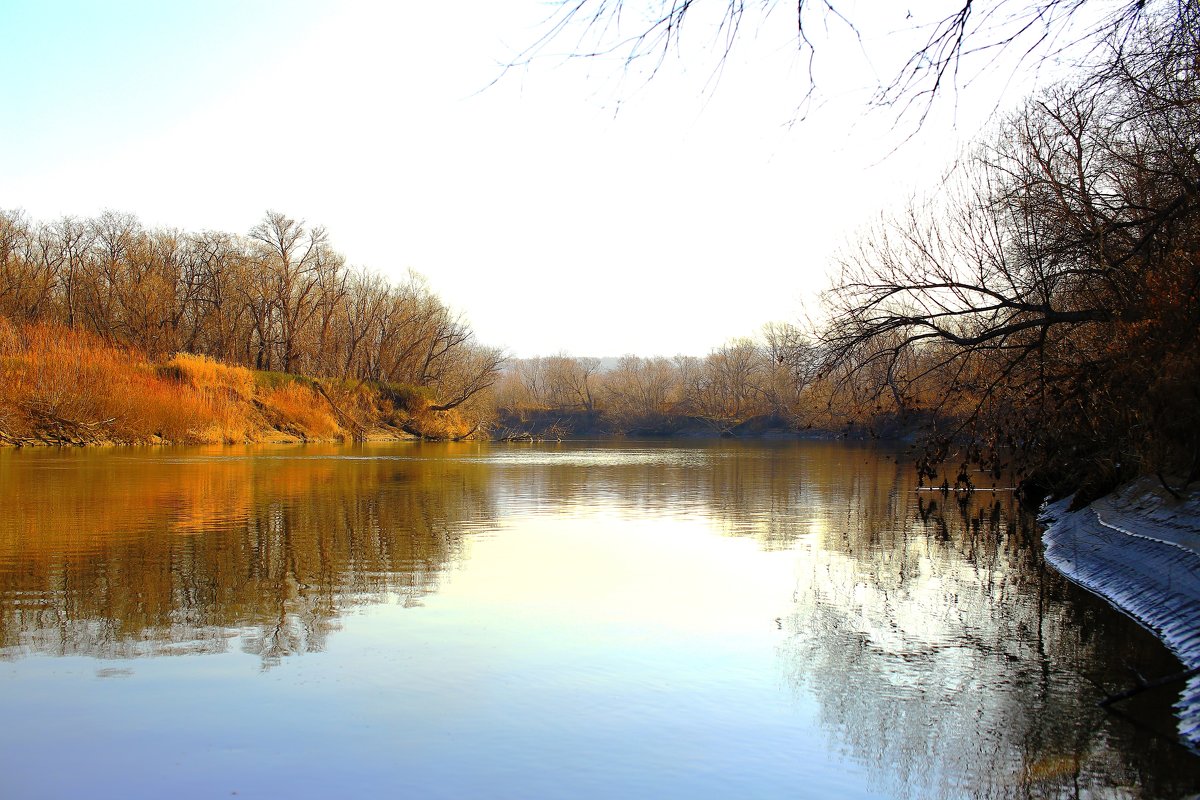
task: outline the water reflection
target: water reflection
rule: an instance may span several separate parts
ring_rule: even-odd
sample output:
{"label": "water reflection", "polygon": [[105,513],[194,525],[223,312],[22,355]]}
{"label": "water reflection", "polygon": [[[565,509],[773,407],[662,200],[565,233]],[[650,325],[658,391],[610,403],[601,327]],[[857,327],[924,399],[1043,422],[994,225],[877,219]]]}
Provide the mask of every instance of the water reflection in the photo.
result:
{"label": "water reflection", "polygon": [[484,470],[465,461],[345,459],[335,450],[316,448],[297,456],[234,458],[219,449],[178,458],[142,458],[87,452],[74,455],[7,453],[0,461],[0,493],[10,500],[0,535],[0,654],[87,655],[108,658],[224,651],[235,638],[244,650],[259,655],[268,667],[289,654],[319,650],[347,607],[397,596],[410,605],[437,588],[440,573],[462,552],[464,534],[495,518]]}
{"label": "water reflection", "polygon": [[517,447],[486,459],[497,467],[495,481],[498,499],[511,511],[531,511],[548,508],[559,514],[611,505],[625,515],[679,518],[703,518],[729,535],[753,537],[767,550],[785,550],[814,530],[853,528],[869,530],[900,512],[909,498],[897,482],[912,469],[896,453],[840,443],[815,442],[785,445],[764,443],[701,443],[687,447],[645,443],[599,446],[580,452],[576,446],[564,445],[528,449]]}
{"label": "water reflection", "polygon": [[[1145,632],[1071,586],[1040,562],[1039,550],[1010,500],[976,496],[967,504],[919,498],[887,522],[822,538],[811,550],[810,570],[801,578],[795,612],[785,621],[790,636],[782,651],[792,685],[819,698],[823,723],[837,742],[870,768],[881,789],[894,796],[943,797],[1179,797],[1198,786],[1195,759],[1175,740],[1168,692],[1137,705],[1135,718],[1118,721],[1095,705],[1105,689],[1129,684],[1132,669],[1164,675],[1178,668]],[[917,496],[903,474],[888,496]]]}
{"label": "water reflection", "polygon": [[[897,797],[1177,797],[1200,788],[1200,762],[1176,743],[1168,691],[1138,699],[1125,719],[1095,708],[1102,689],[1126,686],[1132,667],[1148,675],[1168,674],[1177,666],[1141,629],[1071,586],[1042,565],[1037,544],[1007,492],[979,494],[968,503],[916,490],[910,468],[892,452],[830,443],[676,445],[624,443],[600,446],[492,447],[477,445],[0,454],[0,657],[87,656],[118,661],[138,656],[250,653],[269,668],[293,655],[322,651],[354,609],[393,604],[412,607],[447,595],[447,577],[465,575],[454,601],[423,621],[422,636],[453,618],[458,637],[425,666],[406,665],[446,691],[445,709],[463,714],[462,687],[509,686],[525,725],[544,725],[555,734],[526,744],[544,773],[598,769],[554,749],[578,739],[609,751],[604,770],[638,769],[636,733],[657,716],[717,737],[732,726],[720,755],[756,749],[755,783],[727,783],[726,790],[770,796],[782,785],[802,791],[814,769],[786,757],[804,738],[787,726],[811,704],[822,737],[826,775],[860,767],[868,782],[853,793]],[[729,551],[704,544],[712,533],[741,540],[764,561],[728,566],[726,596],[780,593],[781,605],[745,603],[705,637],[690,636],[722,610],[698,595],[720,578]],[[610,726],[603,742],[560,727],[572,714]],[[477,646],[462,620],[478,621],[473,636],[491,635],[487,662],[460,657]],[[96,672],[110,683],[137,683],[126,662]],[[663,762],[647,762],[661,783],[642,775],[628,785],[663,787]],[[767,652],[761,663],[745,653],[768,626]],[[737,625],[757,632],[733,649],[728,631]],[[492,748],[506,736],[489,728],[478,735]],[[763,586],[735,583],[743,573],[762,576]],[[564,708],[576,695],[589,697],[587,709]],[[404,724],[430,725],[427,712]],[[505,672],[496,652],[518,665]],[[547,776],[549,796],[563,788]],[[611,752],[625,738],[631,750]]]}

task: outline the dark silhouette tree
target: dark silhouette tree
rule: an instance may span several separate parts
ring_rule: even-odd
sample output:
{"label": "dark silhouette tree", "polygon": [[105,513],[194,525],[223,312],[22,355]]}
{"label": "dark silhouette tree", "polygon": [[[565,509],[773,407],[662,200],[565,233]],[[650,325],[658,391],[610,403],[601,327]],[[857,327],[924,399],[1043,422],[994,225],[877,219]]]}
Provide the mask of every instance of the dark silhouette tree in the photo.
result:
{"label": "dark silhouette tree", "polygon": [[831,321],[823,336],[827,369],[848,385],[875,387],[870,400],[900,411],[931,407],[953,422],[932,452],[945,456],[947,441],[966,435],[969,457],[985,461],[1005,442],[1028,456],[1026,467],[1056,488],[1090,482],[1099,491],[1138,471],[1167,472],[1193,481],[1200,473],[1200,213],[1200,59],[1200,14],[1190,7],[1174,19],[1147,18],[1120,39],[1108,42],[1109,61],[1078,83],[1049,90],[1001,125],[991,142],[980,147],[934,199],[915,203],[906,215],[884,221],[843,258],[841,278],[827,296]]}

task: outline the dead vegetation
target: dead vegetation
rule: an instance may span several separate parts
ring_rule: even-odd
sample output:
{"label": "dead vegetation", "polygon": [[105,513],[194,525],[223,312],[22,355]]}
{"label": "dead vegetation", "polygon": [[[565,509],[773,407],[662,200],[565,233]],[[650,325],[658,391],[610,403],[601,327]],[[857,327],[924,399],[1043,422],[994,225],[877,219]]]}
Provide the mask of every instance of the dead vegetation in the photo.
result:
{"label": "dead vegetation", "polygon": [[20,446],[49,445],[242,443],[269,440],[362,440],[370,437],[456,439],[472,435],[479,429],[454,410],[433,410],[418,390],[354,380],[320,380],[273,372],[257,372],[199,355],[179,352],[158,364],[136,349],[109,344],[93,333],[46,323],[15,324],[0,316],[0,444]]}

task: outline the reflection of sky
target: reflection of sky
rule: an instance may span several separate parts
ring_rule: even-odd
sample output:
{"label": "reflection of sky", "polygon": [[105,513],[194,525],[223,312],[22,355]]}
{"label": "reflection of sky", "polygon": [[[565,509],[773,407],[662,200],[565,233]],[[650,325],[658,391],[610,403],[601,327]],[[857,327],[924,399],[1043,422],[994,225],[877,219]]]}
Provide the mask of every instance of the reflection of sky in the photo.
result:
{"label": "reflection of sky", "polygon": [[[323,652],[303,654],[265,673],[242,652],[215,657],[102,661],[103,669],[128,669],[130,673],[99,678],[98,663],[87,659],[27,659],[8,663],[6,679],[28,690],[5,694],[0,709],[8,719],[31,719],[20,740],[4,749],[3,769],[20,781],[47,781],[61,796],[87,792],[87,786],[120,786],[123,796],[157,796],[168,784],[185,787],[176,796],[283,791],[299,796],[374,794],[380,783],[426,797],[630,796],[677,797],[791,796],[799,785],[819,796],[870,797],[861,769],[828,752],[812,700],[782,695],[774,660],[783,635],[775,620],[788,611],[796,578],[794,554],[762,551],[752,540],[724,537],[703,520],[631,518],[608,506],[590,514],[511,516],[489,535],[471,539],[465,561],[416,607],[390,602],[347,615]],[[86,752],[86,768],[37,775],[28,766],[44,763],[39,744],[56,736],[58,752]]]}
{"label": "reflection of sky", "polygon": [[[170,463],[92,455],[36,455],[25,464],[77,464],[84,481],[68,492],[67,469],[46,485],[71,509],[109,492],[125,505],[131,476],[153,502],[142,506],[146,530],[126,530],[135,509],[93,516],[112,529],[65,538],[46,572],[48,604],[26,618],[12,606],[42,599],[4,594],[15,643],[0,662],[0,716],[24,722],[0,736],[0,788],[15,796],[96,794],[96,787],[127,797],[243,795],[481,797],[819,797],[1042,797],[1078,783],[1105,796],[1168,796],[1200,775],[1196,763],[1171,754],[1170,745],[1091,708],[1096,694],[1083,675],[1111,684],[1127,662],[1147,663],[1137,629],[1122,618],[1068,597],[1063,583],[1037,569],[1036,554],[1005,526],[970,528],[952,514],[940,539],[911,518],[908,472],[859,448],[805,444],[756,447],[376,448],[382,459],[342,458],[336,447],[242,463],[173,453]],[[198,509],[233,499],[243,505],[244,537],[221,524],[207,530]],[[154,599],[138,588],[138,569],[164,580],[167,604],[140,629],[131,615]],[[0,556],[0,577],[20,587],[37,548]],[[252,549],[260,576],[228,576],[225,545]],[[56,536],[22,539],[28,525],[0,523],[0,542],[59,547]],[[12,458],[0,478],[27,502],[40,487],[15,481]],[[131,589],[92,595],[113,581]]]}

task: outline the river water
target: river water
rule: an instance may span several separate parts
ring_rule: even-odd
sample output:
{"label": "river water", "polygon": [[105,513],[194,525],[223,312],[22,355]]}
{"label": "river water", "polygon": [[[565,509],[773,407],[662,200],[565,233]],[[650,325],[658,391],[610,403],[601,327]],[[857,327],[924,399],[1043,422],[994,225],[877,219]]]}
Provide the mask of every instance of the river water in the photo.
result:
{"label": "river water", "polygon": [[979,493],[967,505],[915,487],[912,469],[899,451],[828,442],[682,444],[623,442],[553,445],[423,444],[0,452],[0,797],[33,797],[838,798],[1181,797],[1200,790],[1200,760],[1176,742],[1171,687],[1127,701],[1118,714],[1095,707],[1102,695],[1180,668],[1145,631],[1053,573],[1006,491]]}

